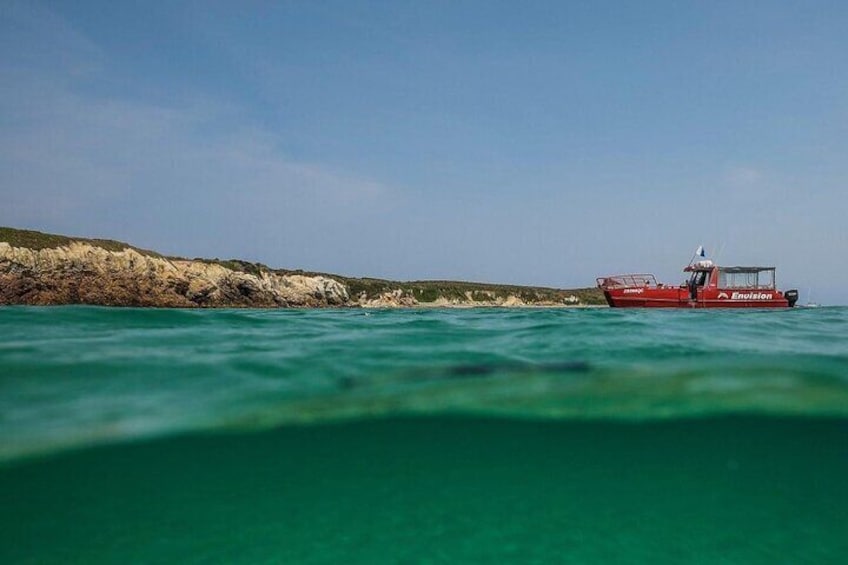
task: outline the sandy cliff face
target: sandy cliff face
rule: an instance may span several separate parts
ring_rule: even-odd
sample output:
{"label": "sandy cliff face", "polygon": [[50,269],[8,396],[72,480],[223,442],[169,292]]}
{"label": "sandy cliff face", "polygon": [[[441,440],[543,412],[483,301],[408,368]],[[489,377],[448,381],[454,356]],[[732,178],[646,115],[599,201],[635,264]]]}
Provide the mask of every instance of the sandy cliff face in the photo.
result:
{"label": "sandy cliff face", "polygon": [[376,297],[370,298],[363,292],[357,299],[357,304],[362,307],[367,308],[389,308],[412,307],[418,306],[419,302],[412,296],[399,289],[385,292]]}
{"label": "sandy cliff face", "polygon": [[219,265],[196,261],[172,260],[142,254],[130,248],[119,251],[111,251],[82,242],[74,242],[66,246],[36,250],[13,246],[0,241],[0,304],[74,304],[78,303],[102,305],[179,307],[259,307],[342,306],[351,302],[346,287],[334,279],[318,276],[282,275],[266,271],[257,275],[231,270]]}

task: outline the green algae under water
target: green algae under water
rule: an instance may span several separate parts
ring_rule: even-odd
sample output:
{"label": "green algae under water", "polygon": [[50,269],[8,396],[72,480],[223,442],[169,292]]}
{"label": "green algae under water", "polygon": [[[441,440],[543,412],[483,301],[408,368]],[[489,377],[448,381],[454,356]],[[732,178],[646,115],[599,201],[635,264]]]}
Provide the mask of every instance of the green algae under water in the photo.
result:
{"label": "green algae under water", "polygon": [[848,546],[848,308],[768,312],[627,312],[611,310],[181,311],[74,307],[0,309],[0,530],[0,563],[172,563],[452,563],[456,562],[617,563],[842,563]]}

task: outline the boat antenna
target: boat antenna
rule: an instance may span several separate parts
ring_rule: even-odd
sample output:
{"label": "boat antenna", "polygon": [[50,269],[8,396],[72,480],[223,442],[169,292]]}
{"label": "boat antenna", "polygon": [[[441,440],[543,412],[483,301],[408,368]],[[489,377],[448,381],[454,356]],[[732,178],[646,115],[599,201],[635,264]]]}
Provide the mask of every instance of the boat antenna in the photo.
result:
{"label": "boat antenna", "polygon": [[720,257],[723,251],[725,244],[723,241],[718,248],[718,250],[715,254],[715,261],[718,263],[720,261]]}

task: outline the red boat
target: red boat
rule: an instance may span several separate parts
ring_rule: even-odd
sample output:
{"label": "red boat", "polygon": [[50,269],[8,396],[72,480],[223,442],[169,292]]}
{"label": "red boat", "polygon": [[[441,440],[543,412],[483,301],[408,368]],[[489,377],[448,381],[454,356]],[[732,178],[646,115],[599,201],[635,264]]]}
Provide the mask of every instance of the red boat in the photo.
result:
{"label": "red boat", "polygon": [[607,302],[612,307],[707,308],[782,308],[793,307],[798,299],[798,290],[781,291],[776,289],[775,267],[719,267],[710,260],[700,260],[689,264],[683,271],[691,274],[688,280],[679,286],[666,285],[657,282],[653,274],[629,274],[597,278],[597,285],[603,292]]}

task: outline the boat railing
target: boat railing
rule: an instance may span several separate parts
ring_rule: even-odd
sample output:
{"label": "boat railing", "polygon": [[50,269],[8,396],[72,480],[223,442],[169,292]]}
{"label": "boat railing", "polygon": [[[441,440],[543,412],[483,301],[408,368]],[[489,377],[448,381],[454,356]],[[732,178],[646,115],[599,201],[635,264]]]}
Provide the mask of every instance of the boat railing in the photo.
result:
{"label": "boat railing", "polygon": [[625,274],[623,275],[616,275],[604,277],[600,277],[596,279],[598,287],[602,289],[633,288],[634,287],[658,287],[656,279],[653,274]]}

